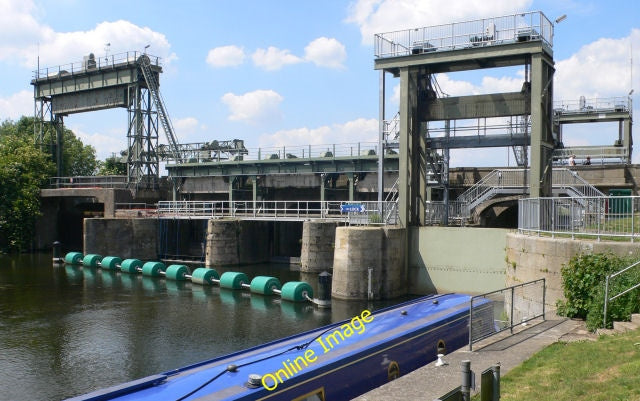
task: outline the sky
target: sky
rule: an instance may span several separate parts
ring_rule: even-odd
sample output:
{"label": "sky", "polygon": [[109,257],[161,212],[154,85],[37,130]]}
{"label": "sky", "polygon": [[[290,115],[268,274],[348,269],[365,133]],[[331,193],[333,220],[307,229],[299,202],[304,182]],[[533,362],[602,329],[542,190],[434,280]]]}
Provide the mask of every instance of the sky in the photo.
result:
{"label": "sky", "polygon": [[[564,14],[568,17],[556,25],[553,46],[555,65],[554,100],[576,101],[582,95],[588,99],[627,96],[630,91],[640,92],[640,4],[637,0],[601,1],[556,0],[424,0],[286,1],[282,0],[208,1],[113,0],[106,2],[79,0],[0,0],[0,121],[34,115],[32,79],[39,63],[41,68],[81,61],[89,52],[101,57],[131,51],[142,51],[149,44],[148,53],[161,58],[164,66],[159,85],[180,143],[243,139],[248,150],[285,146],[376,142],[378,136],[379,72],[374,70],[373,35],[379,33],[540,10],[552,21]],[[127,114],[123,108],[67,116],[64,123],[86,144],[95,146],[99,160],[126,148]],[[443,91],[453,96],[520,90],[524,77],[522,67],[437,75]],[[617,136],[617,123],[568,126],[563,140],[566,146],[612,145]],[[451,156],[451,166],[502,166],[515,164],[510,148],[455,150]],[[390,120],[398,109],[399,80],[387,75],[386,117]],[[634,153],[633,163],[640,163],[640,149]],[[634,114],[638,116],[640,100],[633,103]],[[160,143],[167,143],[161,132]]]}

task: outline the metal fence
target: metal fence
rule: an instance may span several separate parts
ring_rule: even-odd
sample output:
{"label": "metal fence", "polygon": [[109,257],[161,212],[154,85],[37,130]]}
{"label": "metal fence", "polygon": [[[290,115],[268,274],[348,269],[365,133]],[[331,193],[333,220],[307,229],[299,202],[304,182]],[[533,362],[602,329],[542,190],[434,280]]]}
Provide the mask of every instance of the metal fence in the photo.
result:
{"label": "metal fence", "polygon": [[627,96],[622,97],[598,98],[587,99],[583,97],[577,100],[566,101],[568,100],[553,101],[553,106],[554,112],[563,114],[592,112],[624,112],[631,111],[631,97]]}
{"label": "metal fence", "polygon": [[444,201],[429,201],[425,203],[425,224],[439,224],[448,225],[449,221],[453,221],[463,225],[466,220],[470,218],[470,209],[467,203],[459,201],[449,201],[448,210]]}
{"label": "metal fence", "polygon": [[[214,150],[204,149],[194,149],[182,150],[181,155],[182,159],[190,163],[215,162],[239,161],[248,160],[266,160],[299,159],[328,158],[349,157],[374,156],[378,154],[378,142],[355,142],[353,143],[329,144],[305,145],[298,145],[271,147],[245,148],[241,154],[225,157],[224,152],[218,152]],[[174,163],[175,159],[170,155],[166,155],[165,159]]]}
{"label": "metal fence", "polygon": [[552,48],[553,41],[553,25],[542,12],[537,11],[476,20],[376,34],[374,39],[375,51],[375,57],[380,58],[403,56],[428,52],[446,50],[453,50],[533,40],[540,40]]}
{"label": "metal fence", "polygon": [[276,219],[288,220],[325,219],[341,221],[352,225],[387,224],[397,224],[398,218],[397,202],[359,202],[337,201],[247,201],[159,201],[157,215],[161,218],[187,218],[192,219],[203,218],[212,219],[229,217],[242,219],[259,220],[272,220]]}
{"label": "metal fence", "polygon": [[161,58],[138,51],[127,52],[90,58],[80,61],[52,67],[45,67],[38,70],[34,71],[34,78],[57,77],[79,73],[83,73],[87,70],[92,70],[104,68],[110,68],[127,64],[136,64],[140,56],[145,55],[150,59],[151,65],[162,66]]}
{"label": "metal fence", "polygon": [[[609,303],[622,296],[640,287],[640,282],[636,282],[639,274],[638,269],[640,265],[640,261],[638,261],[617,272],[607,275],[605,282],[605,289],[603,313],[603,327],[607,328],[607,316]],[[630,287],[625,288],[626,284]]]}
{"label": "metal fence", "polygon": [[118,176],[112,175],[110,176],[86,176],[64,177],[51,177],[49,180],[49,188],[89,188],[93,187],[108,188],[127,188],[127,176]]}
{"label": "metal fence", "polygon": [[[546,283],[544,278],[510,287],[499,290],[471,297],[469,323],[469,350],[472,350],[473,343],[507,330],[513,333],[514,327],[538,318],[544,319],[545,313],[545,305]],[[487,325],[486,319],[487,313],[486,308],[491,308],[494,325]],[[474,308],[474,304],[482,306]]]}
{"label": "metal fence", "polygon": [[638,212],[640,205],[640,197],[634,196],[604,196],[600,197],[560,197],[520,199],[518,207],[518,231],[523,234],[547,234],[553,237],[560,236],[587,238],[629,240],[633,242],[640,234],[640,224]]}

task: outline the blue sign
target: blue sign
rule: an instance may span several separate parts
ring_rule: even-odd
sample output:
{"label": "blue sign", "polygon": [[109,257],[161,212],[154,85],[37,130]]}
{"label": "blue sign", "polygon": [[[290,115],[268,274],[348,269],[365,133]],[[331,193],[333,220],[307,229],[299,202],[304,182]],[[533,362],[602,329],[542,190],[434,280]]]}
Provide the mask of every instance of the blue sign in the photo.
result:
{"label": "blue sign", "polygon": [[362,213],[366,211],[365,206],[361,204],[342,204],[341,207],[341,213],[349,213],[358,212]]}

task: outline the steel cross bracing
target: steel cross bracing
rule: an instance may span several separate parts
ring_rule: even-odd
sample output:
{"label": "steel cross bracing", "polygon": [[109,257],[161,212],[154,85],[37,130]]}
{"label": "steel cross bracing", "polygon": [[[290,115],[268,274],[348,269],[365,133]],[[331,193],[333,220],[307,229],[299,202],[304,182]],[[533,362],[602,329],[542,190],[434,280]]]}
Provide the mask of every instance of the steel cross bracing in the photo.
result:
{"label": "steel cross bracing", "polygon": [[166,109],[165,103],[159,90],[159,86],[151,69],[151,63],[149,58],[145,53],[137,59],[151,95],[158,112],[159,118],[168,141],[171,152],[173,153],[176,161],[181,163],[181,155],[179,149],[179,145],[174,133],[174,129]]}

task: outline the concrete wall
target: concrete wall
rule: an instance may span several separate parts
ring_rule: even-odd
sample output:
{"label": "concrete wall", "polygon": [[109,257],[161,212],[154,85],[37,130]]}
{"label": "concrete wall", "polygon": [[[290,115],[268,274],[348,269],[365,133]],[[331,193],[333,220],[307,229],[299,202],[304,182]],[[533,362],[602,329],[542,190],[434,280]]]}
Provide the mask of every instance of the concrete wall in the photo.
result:
{"label": "concrete wall", "polygon": [[611,252],[621,256],[640,255],[640,243],[560,239],[556,238],[528,236],[515,233],[508,233],[506,240],[506,285],[510,286],[542,278],[546,279],[547,294],[545,302],[549,310],[553,310],[557,300],[563,298],[561,267],[569,262],[571,258],[581,253],[596,253]]}
{"label": "concrete wall", "polygon": [[229,219],[209,220],[207,233],[206,252],[206,266],[216,266],[246,264],[268,262],[270,258],[269,245],[269,223],[265,221],[244,221]]}
{"label": "concrete wall", "polygon": [[135,258],[143,260],[152,260],[157,259],[157,219],[126,219],[104,218],[89,218],[84,220],[84,254],[95,253],[105,256],[111,255],[123,258]]}
{"label": "concrete wall", "polygon": [[406,294],[406,288],[405,269],[403,260],[404,240],[404,229],[398,228],[364,227],[337,227],[335,237],[335,248],[333,268],[332,296],[339,299],[368,299],[369,268],[373,268],[371,281],[372,293],[372,299],[387,299],[397,297]]}
{"label": "concrete wall", "polygon": [[316,272],[329,271],[333,266],[334,258],[335,232],[338,225],[336,222],[324,221],[305,221],[303,224],[301,258],[301,271],[306,272]]}
{"label": "concrete wall", "polygon": [[479,294],[503,288],[505,284],[505,254],[506,236],[509,230],[503,229],[480,228],[444,227],[420,227],[410,229],[410,247],[413,251],[409,258],[409,292],[413,294],[422,294],[452,292],[474,293]]}

